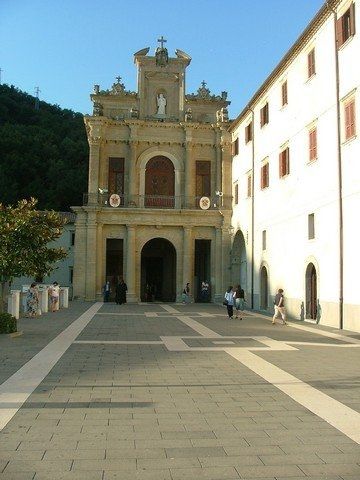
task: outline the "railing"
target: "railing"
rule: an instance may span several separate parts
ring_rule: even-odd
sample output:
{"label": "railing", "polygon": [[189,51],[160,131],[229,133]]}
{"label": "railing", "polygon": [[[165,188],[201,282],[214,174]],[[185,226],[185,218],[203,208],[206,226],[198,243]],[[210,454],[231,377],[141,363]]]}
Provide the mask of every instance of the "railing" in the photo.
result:
{"label": "railing", "polygon": [[217,196],[209,197],[209,202],[206,201],[200,202],[202,197],[198,196],[191,197],[183,196],[145,195],[119,195],[119,206],[112,206],[110,203],[111,194],[107,193],[85,193],[83,196],[83,206],[99,206],[113,208],[129,208],[127,209],[136,208],[167,209],[190,209],[217,210],[222,208],[226,208],[230,209],[232,205],[232,196]]}

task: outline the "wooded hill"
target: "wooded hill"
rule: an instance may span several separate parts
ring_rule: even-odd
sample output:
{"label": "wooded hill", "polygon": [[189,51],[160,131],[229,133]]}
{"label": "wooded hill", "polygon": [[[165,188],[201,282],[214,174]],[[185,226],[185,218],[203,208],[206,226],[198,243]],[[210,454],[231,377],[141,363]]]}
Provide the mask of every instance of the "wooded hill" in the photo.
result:
{"label": "wooded hill", "polygon": [[0,202],[4,204],[14,204],[20,199],[28,199],[32,196],[38,199],[38,209],[53,209],[59,211],[68,211],[73,205],[82,205],[82,194],[87,191],[88,151],[88,146],[82,114],[40,101],[38,110],[35,109],[35,97],[20,91],[15,86],[0,85]]}

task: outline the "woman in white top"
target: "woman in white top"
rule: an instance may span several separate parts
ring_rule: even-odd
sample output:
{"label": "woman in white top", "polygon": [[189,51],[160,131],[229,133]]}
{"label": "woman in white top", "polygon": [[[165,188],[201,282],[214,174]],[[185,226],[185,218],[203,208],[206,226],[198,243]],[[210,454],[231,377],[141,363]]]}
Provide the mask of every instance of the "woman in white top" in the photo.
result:
{"label": "woman in white top", "polygon": [[234,295],[233,286],[229,286],[226,292],[225,293],[224,297],[227,302],[227,310],[229,318],[229,319],[233,319],[233,313],[234,299]]}

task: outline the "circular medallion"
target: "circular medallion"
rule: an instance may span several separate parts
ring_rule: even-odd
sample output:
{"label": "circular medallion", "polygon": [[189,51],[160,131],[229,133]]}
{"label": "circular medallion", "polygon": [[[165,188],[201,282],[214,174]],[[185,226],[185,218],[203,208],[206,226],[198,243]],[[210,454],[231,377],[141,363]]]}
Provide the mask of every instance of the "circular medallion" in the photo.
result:
{"label": "circular medallion", "polygon": [[112,194],[110,197],[109,202],[112,207],[118,207],[120,204],[120,196],[117,194]]}
{"label": "circular medallion", "polygon": [[199,205],[202,210],[206,210],[210,208],[210,201],[209,197],[204,196],[202,197],[201,197],[199,201]]}

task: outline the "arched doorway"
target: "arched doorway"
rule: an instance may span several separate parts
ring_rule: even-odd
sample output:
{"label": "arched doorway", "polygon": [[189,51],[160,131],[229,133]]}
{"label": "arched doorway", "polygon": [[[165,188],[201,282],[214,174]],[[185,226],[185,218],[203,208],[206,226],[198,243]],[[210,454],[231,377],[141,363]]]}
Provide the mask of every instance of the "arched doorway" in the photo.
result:
{"label": "arched doorway", "polygon": [[315,320],[317,317],[317,276],[316,269],[313,263],[309,263],[306,270],[306,318]]}
{"label": "arched doorway", "polygon": [[260,276],[260,309],[263,310],[267,310],[268,308],[268,275],[267,270],[265,266],[264,265],[261,269]]}
{"label": "arched doorway", "polygon": [[145,179],[145,206],[155,208],[174,208],[175,200],[175,175],[174,166],[170,159],[164,156],[155,156],[149,160],[146,166]]}
{"label": "arched doorway", "polygon": [[163,238],[154,238],[146,243],[142,249],[141,256],[141,301],[155,301],[174,302],[176,298],[176,251],[171,242]]}
{"label": "arched doorway", "polygon": [[231,282],[235,285],[240,284],[244,291],[247,292],[247,259],[245,241],[243,233],[239,230],[235,235],[231,254]]}

